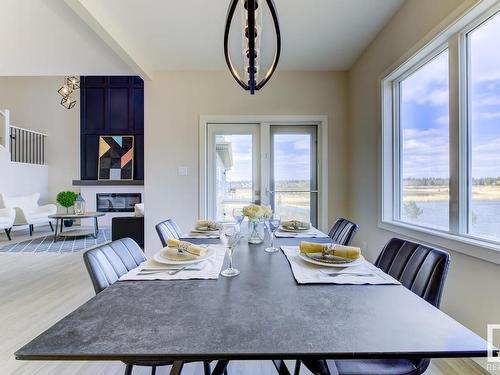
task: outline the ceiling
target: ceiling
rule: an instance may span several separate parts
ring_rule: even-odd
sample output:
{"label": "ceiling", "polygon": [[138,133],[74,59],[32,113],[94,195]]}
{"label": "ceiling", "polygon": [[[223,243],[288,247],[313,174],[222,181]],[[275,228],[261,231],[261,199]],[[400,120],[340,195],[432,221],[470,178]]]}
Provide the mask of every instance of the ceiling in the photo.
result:
{"label": "ceiling", "polygon": [[[1,49],[0,75],[77,74],[129,74],[133,72],[148,76],[159,70],[202,70],[225,69],[222,43],[225,19],[229,0],[1,0],[0,14],[8,14],[7,23],[0,23],[0,45],[9,46],[8,50]],[[348,70],[366,47],[402,4],[405,0],[275,0],[282,33],[282,53],[279,70]],[[270,25],[264,24],[263,36],[270,35]],[[263,47],[262,54],[272,54],[271,42],[268,49]]]}

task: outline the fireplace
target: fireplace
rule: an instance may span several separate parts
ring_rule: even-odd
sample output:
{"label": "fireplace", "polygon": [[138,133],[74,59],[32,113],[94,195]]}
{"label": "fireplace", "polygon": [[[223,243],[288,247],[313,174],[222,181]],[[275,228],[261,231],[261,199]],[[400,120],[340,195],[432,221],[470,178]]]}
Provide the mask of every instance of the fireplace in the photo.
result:
{"label": "fireplace", "polygon": [[96,193],[96,204],[97,212],[134,212],[134,206],[142,201],[141,197],[141,193]]}

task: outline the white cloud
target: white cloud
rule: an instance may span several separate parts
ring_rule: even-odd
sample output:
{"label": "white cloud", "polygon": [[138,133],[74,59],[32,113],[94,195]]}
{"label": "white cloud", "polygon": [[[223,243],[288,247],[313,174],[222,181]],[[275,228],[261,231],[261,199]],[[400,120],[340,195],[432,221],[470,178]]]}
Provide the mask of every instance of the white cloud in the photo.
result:
{"label": "white cloud", "polygon": [[402,99],[403,103],[414,102],[420,104],[429,104],[434,106],[445,105],[449,102],[448,81],[448,52],[446,51],[422,67],[402,82]]}
{"label": "white cloud", "polygon": [[448,133],[447,128],[431,128],[426,130],[410,129],[404,129],[402,136],[402,168],[403,178],[416,177],[414,178],[431,177],[449,177],[449,156]]}
{"label": "white cloud", "polygon": [[469,34],[469,38],[471,45],[471,56],[472,78],[473,80],[482,82],[500,80],[500,66],[498,62],[500,61],[500,48],[497,47],[500,45],[500,16],[498,14],[483,24]]}
{"label": "white cloud", "polygon": [[500,138],[495,138],[486,143],[478,144],[477,145],[473,144],[472,153],[472,173],[474,178],[489,177],[495,177],[500,176]]}

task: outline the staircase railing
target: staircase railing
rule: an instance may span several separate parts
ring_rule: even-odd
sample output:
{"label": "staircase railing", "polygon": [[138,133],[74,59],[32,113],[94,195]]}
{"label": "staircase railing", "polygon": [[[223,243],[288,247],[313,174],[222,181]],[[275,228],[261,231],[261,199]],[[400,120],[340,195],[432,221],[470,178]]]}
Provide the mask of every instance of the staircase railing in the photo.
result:
{"label": "staircase railing", "polygon": [[44,165],[45,163],[45,150],[47,134],[42,133],[10,125],[9,127],[10,131],[9,138],[10,136],[10,145],[9,145],[12,162],[16,162],[33,164]]}

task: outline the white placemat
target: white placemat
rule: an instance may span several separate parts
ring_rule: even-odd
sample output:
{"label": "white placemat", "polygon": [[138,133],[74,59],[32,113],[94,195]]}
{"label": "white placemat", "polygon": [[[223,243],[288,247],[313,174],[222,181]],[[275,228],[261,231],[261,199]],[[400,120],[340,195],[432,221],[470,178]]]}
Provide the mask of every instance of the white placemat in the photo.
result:
{"label": "white placemat", "polygon": [[[216,250],[216,255],[208,259],[198,263],[189,265],[187,268],[174,275],[168,273],[177,268],[181,268],[183,266],[162,264],[155,261],[151,258],[144,262],[138,267],[130,271],[119,279],[119,281],[142,280],[176,280],[199,279],[218,279],[220,273],[223,265],[226,251],[224,247],[216,245],[209,245]],[[137,274],[143,269],[169,269],[164,272],[152,274],[142,275]]]}
{"label": "white placemat", "polygon": [[294,238],[298,237],[307,238],[328,238],[328,235],[324,233],[313,227],[311,229],[300,233],[294,232],[282,231],[284,230],[279,229],[275,232],[275,236],[278,238]]}
{"label": "white placemat", "polygon": [[[339,267],[330,267],[317,265],[307,262],[299,257],[299,246],[280,246],[289,261],[294,277],[299,284],[323,283],[332,284],[341,284],[362,285],[366,284],[375,285],[400,285],[400,282],[388,275],[372,264],[365,260],[361,265],[341,268]],[[356,276],[351,274],[371,274],[374,276]],[[327,274],[342,273],[342,275],[336,275],[333,277]]]}

